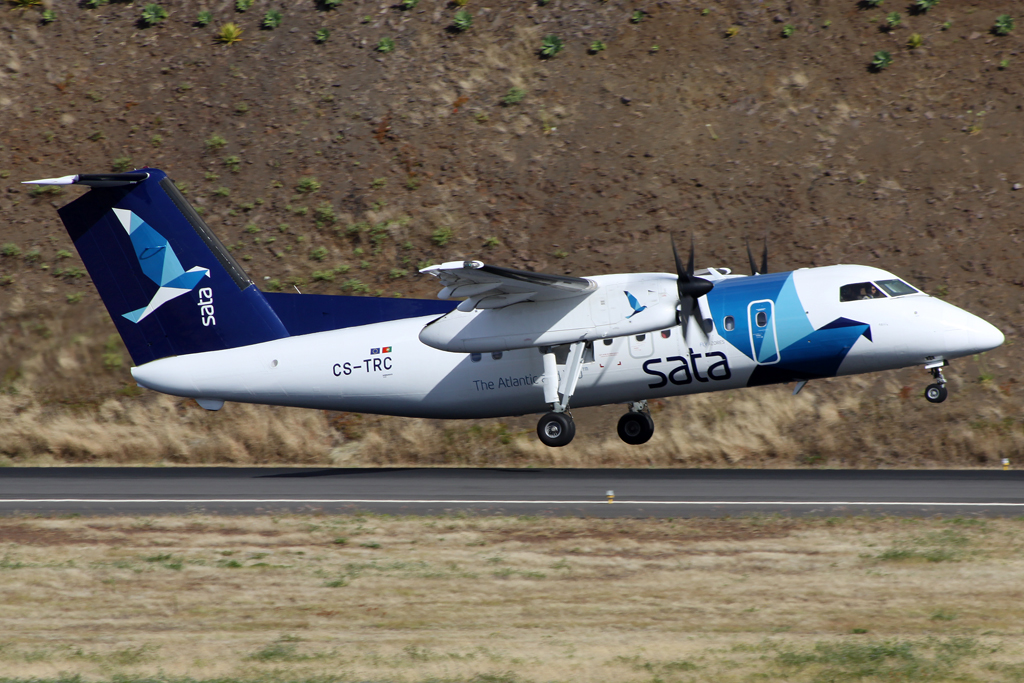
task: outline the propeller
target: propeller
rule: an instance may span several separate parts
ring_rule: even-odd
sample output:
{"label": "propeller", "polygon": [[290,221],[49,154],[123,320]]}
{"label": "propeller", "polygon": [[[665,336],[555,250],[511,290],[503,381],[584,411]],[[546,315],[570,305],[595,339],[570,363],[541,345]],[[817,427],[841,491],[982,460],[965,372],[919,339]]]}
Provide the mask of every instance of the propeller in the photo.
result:
{"label": "propeller", "polygon": [[674,237],[670,237],[678,278],[677,287],[679,298],[679,309],[680,323],[686,333],[689,319],[695,312],[699,312],[698,299],[711,291],[714,285],[711,281],[694,276],[694,241],[691,233],[691,249],[688,263],[685,267],[680,258],[674,241]]}
{"label": "propeller", "polygon": [[768,254],[767,235],[764,236],[764,248],[762,256],[762,260],[760,269],[758,269],[755,263],[754,258],[750,249],[749,240],[746,240],[746,244],[749,262],[752,275],[764,274],[768,272]]}

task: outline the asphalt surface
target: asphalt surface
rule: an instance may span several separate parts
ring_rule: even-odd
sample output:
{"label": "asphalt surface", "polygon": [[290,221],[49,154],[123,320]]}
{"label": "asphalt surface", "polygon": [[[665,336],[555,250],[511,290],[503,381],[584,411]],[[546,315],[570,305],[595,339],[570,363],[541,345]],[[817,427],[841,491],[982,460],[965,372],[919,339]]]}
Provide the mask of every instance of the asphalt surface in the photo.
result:
{"label": "asphalt surface", "polygon": [[346,513],[361,511],[395,514],[486,514],[661,517],[732,516],[760,513],[827,516],[853,514],[1024,516],[1024,471],[919,471],[524,469],[396,469],[276,468],[0,468],[0,514],[143,514],[201,512],[231,514],[255,514],[287,511]]}

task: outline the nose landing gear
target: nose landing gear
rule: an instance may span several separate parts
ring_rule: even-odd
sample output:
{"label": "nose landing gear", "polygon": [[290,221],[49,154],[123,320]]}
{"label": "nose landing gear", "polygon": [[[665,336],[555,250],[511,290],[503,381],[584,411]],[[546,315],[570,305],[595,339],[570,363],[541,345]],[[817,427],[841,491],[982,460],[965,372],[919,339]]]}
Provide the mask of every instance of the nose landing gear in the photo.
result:
{"label": "nose landing gear", "polygon": [[946,363],[944,360],[933,364],[925,365],[926,369],[930,370],[936,382],[927,386],[924,393],[926,400],[932,403],[940,403],[947,399],[948,392],[945,385],[946,381],[942,373],[942,368]]}
{"label": "nose landing gear", "polygon": [[654,423],[648,411],[647,400],[631,403],[629,407],[630,411],[620,418],[617,429],[619,437],[626,443],[632,445],[640,445],[650,440],[654,432]]}

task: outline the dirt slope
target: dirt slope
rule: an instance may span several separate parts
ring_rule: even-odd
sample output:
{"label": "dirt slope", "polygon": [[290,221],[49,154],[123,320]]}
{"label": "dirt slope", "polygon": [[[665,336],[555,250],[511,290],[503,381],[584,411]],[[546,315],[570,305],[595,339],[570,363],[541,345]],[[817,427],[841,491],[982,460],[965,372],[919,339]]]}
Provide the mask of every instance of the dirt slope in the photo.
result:
{"label": "dirt slope", "polygon": [[[170,16],[157,26],[144,28],[140,3],[53,7],[57,20],[45,25],[39,8],[0,11],[0,352],[0,457],[9,461],[248,461],[592,464],[989,465],[1022,449],[1020,209],[1024,180],[1023,26],[1004,37],[991,31],[997,16],[1018,9],[1010,0],[947,1],[920,15],[891,0],[872,10],[850,1],[806,2],[468,2],[473,26],[462,33],[451,28],[457,7],[424,0],[408,11],[389,3],[346,0],[330,11],[305,0],[285,6],[259,0],[244,14],[227,1],[208,5],[183,0],[163,3]],[[18,180],[148,165],[166,169],[263,288],[430,297],[435,284],[414,272],[425,263],[469,257],[518,268],[576,274],[671,269],[668,232],[695,234],[700,264],[745,269],[744,239],[770,235],[772,270],[845,262],[879,266],[990,320],[1008,335],[1004,348],[951,366],[951,400],[934,407],[919,397],[929,377],[921,370],[815,383],[795,400],[784,387],[668,402],[658,419],[660,435],[648,446],[625,454],[612,433],[619,407],[582,412],[578,443],[558,453],[546,452],[530,434],[534,418],[466,425],[232,406],[220,415],[205,415],[189,403],[141,393],[130,384],[127,356],[53,209],[81,192],[32,194]],[[221,46],[213,38],[226,21],[243,28],[242,42]],[[550,60],[537,55],[545,35],[558,35],[565,48]],[[874,73],[867,68],[877,50],[891,52],[893,65]],[[268,8],[283,12],[279,28],[259,29]],[[204,8],[214,17],[206,28],[193,23]],[[900,25],[885,31],[888,12],[900,13]],[[395,44],[391,53],[375,49],[385,37]]]}

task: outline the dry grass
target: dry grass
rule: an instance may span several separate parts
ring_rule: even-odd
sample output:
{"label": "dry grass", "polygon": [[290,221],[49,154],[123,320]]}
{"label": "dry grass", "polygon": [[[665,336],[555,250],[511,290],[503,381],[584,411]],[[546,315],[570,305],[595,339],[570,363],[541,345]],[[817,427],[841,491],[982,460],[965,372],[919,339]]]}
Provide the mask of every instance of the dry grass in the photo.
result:
{"label": "dry grass", "polygon": [[1015,411],[1016,401],[993,391],[986,403],[951,400],[936,410],[924,429],[913,412],[922,400],[893,377],[871,376],[826,380],[794,397],[788,387],[768,387],[655,401],[652,409],[658,429],[649,445],[628,448],[618,440],[613,427],[620,411],[616,407],[577,412],[582,421],[575,442],[562,449],[546,448],[535,438],[533,416],[508,420],[454,421],[395,418],[230,403],[216,414],[202,410],[193,401],[144,392],[140,395],[111,397],[96,405],[56,405],[37,398],[28,386],[10,394],[0,393],[0,465],[115,464],[290,464],[360,466],[672,467],[997,467],[1004,456],[1016,465],[1024,446],[1024,424]]}
{"label": "dry grass", "polygon": [[0,674],[14,680],[79,675],[85,680],[174,679],[388,681],[712,681],[782,680],[1019,681],[1024,673],[1024,646],[1019,619],[1024,563],[1024,522],[1017,520],[792,519],[666,520],[503,518],[399,518],[372,516],[296,516],[241,518],[186,516],[151,518],[7,518],[0,521]]}

